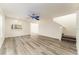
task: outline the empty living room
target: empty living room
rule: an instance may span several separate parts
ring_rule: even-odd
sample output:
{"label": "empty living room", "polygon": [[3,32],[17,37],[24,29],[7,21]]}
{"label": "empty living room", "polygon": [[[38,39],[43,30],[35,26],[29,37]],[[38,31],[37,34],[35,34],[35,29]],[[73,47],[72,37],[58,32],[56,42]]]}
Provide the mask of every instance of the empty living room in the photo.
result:
{"label": "empty living room", "polygon": [[0,55],[78,55],[79,53],[79,3],[0,3]]}

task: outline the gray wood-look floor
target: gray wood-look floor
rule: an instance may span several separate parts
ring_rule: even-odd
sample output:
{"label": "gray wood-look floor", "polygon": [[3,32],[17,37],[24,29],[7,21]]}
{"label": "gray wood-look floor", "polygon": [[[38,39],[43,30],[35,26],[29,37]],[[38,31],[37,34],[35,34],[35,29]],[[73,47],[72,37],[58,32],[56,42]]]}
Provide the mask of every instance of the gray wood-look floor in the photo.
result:
{"label": "gray wood-look floor", "polygon": [[1,49],[0,50],[0,54],[3,55],[76,55],[77,53],[76,48],[76,44],[71,42],[64,41],[60,41],[56,39],[46,37],[42,36],[33,36],[28,35],[24,36],[16,37],[6,38]]}

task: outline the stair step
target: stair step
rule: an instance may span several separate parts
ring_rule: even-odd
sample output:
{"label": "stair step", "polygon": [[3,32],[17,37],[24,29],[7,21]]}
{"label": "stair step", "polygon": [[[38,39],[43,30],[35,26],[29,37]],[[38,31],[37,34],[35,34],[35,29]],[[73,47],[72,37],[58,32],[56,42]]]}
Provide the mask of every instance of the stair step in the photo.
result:
{"label": "stair step", "polygon": [[73,39],[75,40],[76,38],[71,37],[67,37],[63,36],[62,38],[66,38]]}
{"label": "stair step", "polygon": [[62,40],[73,41],[75,42],[77,40],[65,38],[62,38]]}

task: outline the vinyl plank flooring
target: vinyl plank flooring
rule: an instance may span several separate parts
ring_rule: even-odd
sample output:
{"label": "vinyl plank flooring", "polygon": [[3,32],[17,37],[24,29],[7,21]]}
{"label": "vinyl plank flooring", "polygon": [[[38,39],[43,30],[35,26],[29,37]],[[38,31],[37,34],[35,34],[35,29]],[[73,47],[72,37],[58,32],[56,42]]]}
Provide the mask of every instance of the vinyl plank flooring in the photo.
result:
{"label": "vinyl plank flooring", "polygon": [[6,38],[1,49],[0,50],[0,54],[3,55],[77,55],[76,44],[74,43],[69,42],[65,41],[60,41],[56,39],[43,36],[38,35],[34,36],[28,35],[24,35],[26,36],[22,36],[14,37]]}

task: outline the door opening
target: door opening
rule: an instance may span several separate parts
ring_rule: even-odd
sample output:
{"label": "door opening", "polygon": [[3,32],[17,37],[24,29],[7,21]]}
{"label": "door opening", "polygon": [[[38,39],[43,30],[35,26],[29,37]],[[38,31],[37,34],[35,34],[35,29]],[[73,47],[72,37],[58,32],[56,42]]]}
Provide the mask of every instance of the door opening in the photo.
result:
{"label": "door opening", "polygon": [[31,26],[31,34],[38,34],[39,30],[39,26],[38,22],[34,22],[36,23],[31,23],[30,28]]}

